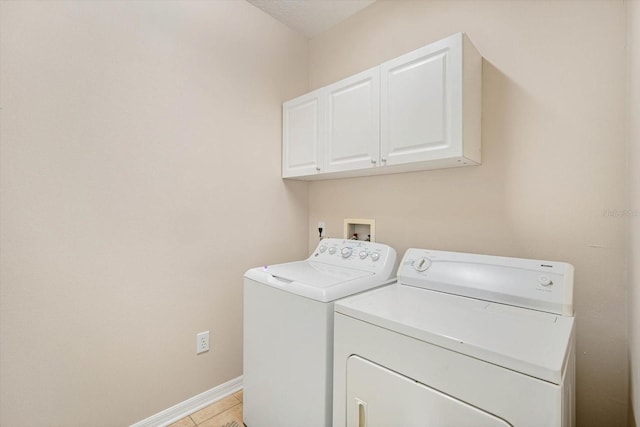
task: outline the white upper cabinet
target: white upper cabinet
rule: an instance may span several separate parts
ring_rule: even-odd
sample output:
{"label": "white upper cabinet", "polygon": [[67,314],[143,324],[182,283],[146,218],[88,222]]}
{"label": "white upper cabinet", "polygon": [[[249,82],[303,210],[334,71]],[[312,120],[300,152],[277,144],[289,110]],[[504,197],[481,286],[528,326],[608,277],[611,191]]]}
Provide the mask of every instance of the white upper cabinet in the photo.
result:
{"label": "white upper cabinet", "polygon": [[425,168],[444,167],[480,163],[480,123],[481,57],[464,34],[459,33],[381,64],[381,161],[387,166],[431,161]]}
{"label": "white upper cabinet", "polygon": [[321,151],[322,122],[321,91],[318,90],[284,103],[283,108],[283,160],[282,177],[300,177],[312,175],[319,173],[320,169],[322,152]]}
{"label": "white upper cabinet", "polygon": [[325,179],[422,170],[481,164],[481,77],[482,59],[465,34],[459,33],[383,63],[376,67],[327,86],[283,104],[283,176],[302,179]]}
{"label": "white upper cabinet", "polygon": [[379,147],[380,92],[379,68],[377,67],[331,85],[325,88],[327,100],[326,137],[324,144],[324,167],[323,172],[339,172],[373,167],[378,163],[380,146]]}

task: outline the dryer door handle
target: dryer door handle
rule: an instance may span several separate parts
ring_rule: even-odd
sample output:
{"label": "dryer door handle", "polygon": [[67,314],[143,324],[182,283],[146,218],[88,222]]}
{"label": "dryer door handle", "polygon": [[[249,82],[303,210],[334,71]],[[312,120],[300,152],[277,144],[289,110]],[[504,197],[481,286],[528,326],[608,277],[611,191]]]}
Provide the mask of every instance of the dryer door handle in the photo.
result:
{"label": "dryer door handle", "polygon": [[367,425],[366,418],[367,406],[366,402],[363,401],[357,398],[356,397],[356,401],[358,412],[358,427],[366,427]]}

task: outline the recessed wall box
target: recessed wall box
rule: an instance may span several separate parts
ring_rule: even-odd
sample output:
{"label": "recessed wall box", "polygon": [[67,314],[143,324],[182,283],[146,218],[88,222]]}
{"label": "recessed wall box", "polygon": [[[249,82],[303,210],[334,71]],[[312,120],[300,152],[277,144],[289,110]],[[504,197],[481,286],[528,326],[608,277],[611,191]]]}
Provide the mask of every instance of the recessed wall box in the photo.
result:
{"label": "recessed wall box", "polygon": [[357,219],[349,218],[344,220],[344,238],[349,239],[375,242],[375,219]]}

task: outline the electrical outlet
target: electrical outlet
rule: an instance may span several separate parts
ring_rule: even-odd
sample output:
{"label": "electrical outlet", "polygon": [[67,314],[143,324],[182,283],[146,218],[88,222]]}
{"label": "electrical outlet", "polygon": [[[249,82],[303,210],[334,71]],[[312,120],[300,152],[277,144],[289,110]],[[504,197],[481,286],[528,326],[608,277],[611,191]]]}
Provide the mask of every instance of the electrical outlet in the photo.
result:
{"label": "electrical outlet", "polygon": [[209,331],[205,331],[197,334],[196,353],[197,354],[198,354],[209,351]]}

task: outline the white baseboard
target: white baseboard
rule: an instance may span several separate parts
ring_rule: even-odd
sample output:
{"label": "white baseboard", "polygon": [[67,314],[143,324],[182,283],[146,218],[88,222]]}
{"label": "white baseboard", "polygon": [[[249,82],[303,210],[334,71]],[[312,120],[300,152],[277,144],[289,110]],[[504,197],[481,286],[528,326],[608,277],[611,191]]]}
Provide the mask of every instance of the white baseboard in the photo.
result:
{"label": "white baseboard", "polygon": [[197,395],[149,417],[130,426],[131,427],[164,427],[183,418],[192,413],[209,405],[214,402],[230,395],[242,389],[242,381],[243,377],[240,376],[229,381]]}

